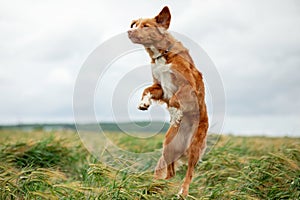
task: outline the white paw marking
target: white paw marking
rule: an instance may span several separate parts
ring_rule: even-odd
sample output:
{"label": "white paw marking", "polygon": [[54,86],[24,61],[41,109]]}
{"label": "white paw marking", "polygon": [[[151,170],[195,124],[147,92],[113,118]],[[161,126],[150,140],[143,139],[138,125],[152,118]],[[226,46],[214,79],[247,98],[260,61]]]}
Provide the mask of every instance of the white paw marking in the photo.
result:
{"label": "white paw marking", "polygon": [[181,110],[174,107],[170,107],[169,109],[170,117],[170,123],[171,125],[175,125],[180,123],[183,116],[183,112]]}
{"label": "white paw marking", "polygon": [[152,95],[148,92],[146,95],[145,94],[139,104],[138,108],[141,109],[147,109],[151,104],[151,99]]}
{"label": "white paw marking", "polygon": [[183,188],[181,188],[178,194],[181,195],[183,194]]}

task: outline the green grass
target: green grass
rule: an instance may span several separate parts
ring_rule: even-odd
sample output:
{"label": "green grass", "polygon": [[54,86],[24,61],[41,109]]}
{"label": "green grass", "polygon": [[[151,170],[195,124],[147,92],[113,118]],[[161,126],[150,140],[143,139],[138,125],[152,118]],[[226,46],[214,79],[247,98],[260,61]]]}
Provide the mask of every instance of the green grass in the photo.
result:
{"label": "green grass", "polygon": [[[69,131],[53,132],[44,132],[40,131],[26,132],[14,130],[0,130],[0,199],[175,199],[186,170],[185,166],[179,168],[176,177],[170,180],[153,180],[152,173],[147,172],[134,174],[124,170],[116,170],[98,161],[83,147],[78,136],[74,133]],[[203,157],[203,162],[198,164],[193,181],[190,188],[190,194],[186,199],[300,199],[300,139],[290,138],[239,137],[223,136],[207,155]],[[158,135],[149,139],[134,139],[128,136],[119,134],[106,134],[110,139],[114,141],[116,145],[128,151],[139,153],[161,148],[163,135]]]}

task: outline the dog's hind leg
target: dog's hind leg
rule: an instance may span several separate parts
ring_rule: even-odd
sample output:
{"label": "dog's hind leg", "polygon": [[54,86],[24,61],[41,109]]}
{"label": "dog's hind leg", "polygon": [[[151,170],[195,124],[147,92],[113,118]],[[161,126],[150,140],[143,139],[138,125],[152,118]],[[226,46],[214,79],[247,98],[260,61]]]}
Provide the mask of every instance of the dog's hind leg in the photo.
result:
{"label": "dog's hind leg", "polygon": [[196,127],[189,123],[190,119],[186,117],[183,117],[181,122],[179,126],[175,125],[172,125],[168,131],[164,142],[163,156],[167,165],[167,173],[165,179],[169,179],[175,176],[175,166],[178,159],[185,155],[190,144],[191,139]]}
{"label": "dog's hind leg", "polygon": [[172,163],[168,164],[167,169],[167,173],[165,179],[169,179],[175,176],[176,175],[175,168],[175,162],[170,162]]}
{"label": "dog's hind leg", "polygon": [[156,179],[160,179],[164,178],[167,179],[173,177],[175,174],[175,170],[174,163],[176,160],[176,156],[174,150],[175,150],[174,145],[175,144],[170,144],[176,136],[178,131],[178,127],[176,126],[171,126],[167,132],[165,138],[163,148],[163,152],[161,157],[158,162],[156,167],[154,176]]}
{"label": "dog's hind leg", "polygon": [[165,179],[169,179],[175,176],[175,161],[181,156],[176,154],[178,154],[176,148],[176,141],[174,140],[178,140],[178,133],[179,127],[176,125],[171,125],[166,135],[166,137],[164,143],[163,156],[166,162],[167,166],[167,170],[166,174]]}
{"label": "dog's hind leg", "polygon": [[193,136],[192,141],[188,150],[188,167],[185,178],[180,191],[179,194],[186,196],[188,194],[189,186],[191,182],[194,170],[195,167],[200,158],[204,153],[206,146],[206,138],[208,126],[208,122],[204,121],[203,123],[200,122],[198,129],[195,135]]}
{"label": "dog's hind leg", "polygon": [[159,160],[155,169],[154,176],[155,179],[163,179],[166,175],[166,169],[167,165],[165,161],[163,156],[161,156],[161,158]]}

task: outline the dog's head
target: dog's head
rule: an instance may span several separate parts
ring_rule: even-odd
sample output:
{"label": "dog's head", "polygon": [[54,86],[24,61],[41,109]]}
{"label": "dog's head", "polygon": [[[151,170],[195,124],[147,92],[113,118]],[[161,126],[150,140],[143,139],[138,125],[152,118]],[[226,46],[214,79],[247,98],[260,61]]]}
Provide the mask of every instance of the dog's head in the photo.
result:
{"label": "dog's head", "polygon": [[131,24],[131,28],[128,32],[128,36],[133,43],[142,44],[146,46],[149,46],[153,44],[162,40],[166,31],[169,27],[171,19],[171,15],[168,7],[166,5],[162,10],[156,17],[143,19],[133,20]]}

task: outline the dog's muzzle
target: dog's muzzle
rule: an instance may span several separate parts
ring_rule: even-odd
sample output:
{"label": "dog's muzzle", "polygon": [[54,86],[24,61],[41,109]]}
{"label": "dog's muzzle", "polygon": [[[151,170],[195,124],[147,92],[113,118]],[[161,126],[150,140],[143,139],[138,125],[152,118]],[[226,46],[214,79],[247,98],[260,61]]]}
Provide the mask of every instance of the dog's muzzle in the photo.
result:
{"label": "dog's muzzle", "polygon": [[136,33],[135,35],[134,30],[128,30],[127,33],[128,31],[128,36],[130,40],[134,43],[139,43],[140,42],[140,38],[136,36]]}

